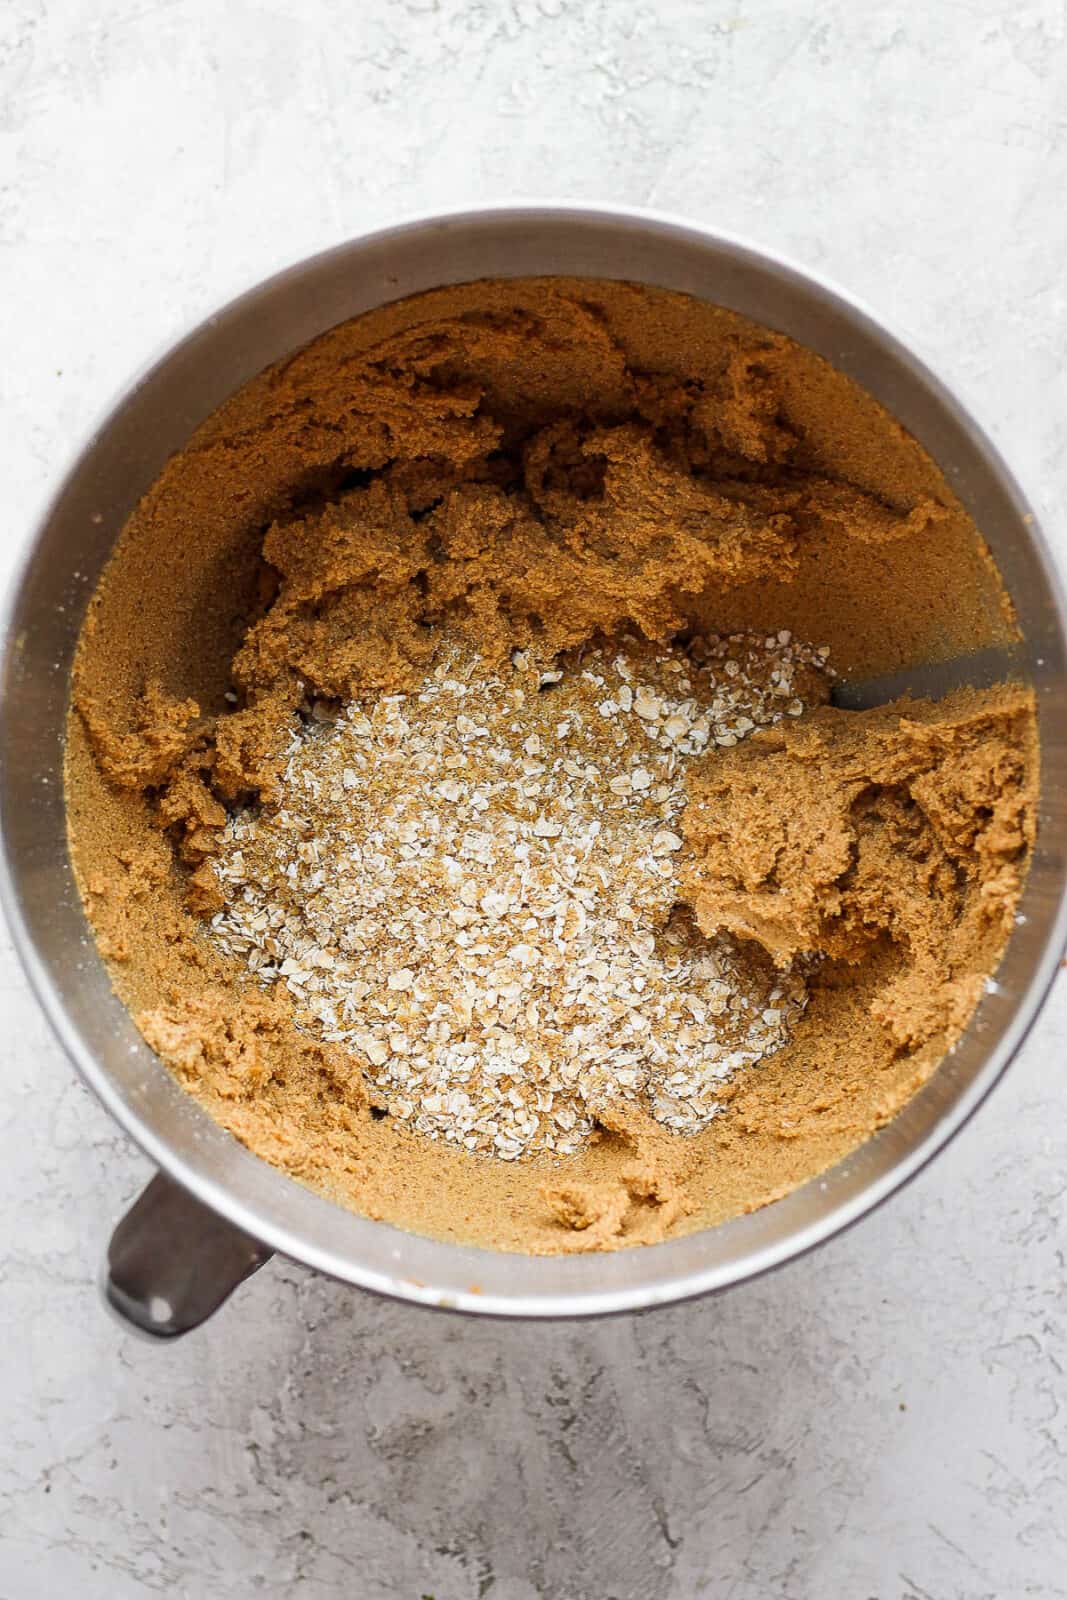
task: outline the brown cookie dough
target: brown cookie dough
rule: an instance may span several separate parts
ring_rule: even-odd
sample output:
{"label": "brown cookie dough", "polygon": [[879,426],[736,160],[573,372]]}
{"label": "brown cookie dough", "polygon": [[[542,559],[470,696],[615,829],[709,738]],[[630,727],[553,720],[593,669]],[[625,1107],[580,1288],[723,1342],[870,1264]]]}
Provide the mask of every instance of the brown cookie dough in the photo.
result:
{"label": "brown cookie dough", "polygon": [[782,960],[811,955],[810,1003],[788,1047],[723,1088],[728,1109],[696,1137],[674,1135],[636,1111],[606,1113],[593,1145],[563,1162],[504,1163],[433,1143],[377,1116],[355,1056],[302,1034],[284,993],[261,990],[206,937],[202,919],[221,903],[211,861],[233,804],[278,804],[284,749],[309,702],[414,688],[433,667],[442,637],[464,638],[494,663],[519,645],[539,659],[627,627],[659,642],[691,631],[780,630],[829,647],[839,671],[880,672],[1010,638],[1012,611],[981,538],[922,449],[865,394],[809,351],[719,308],[628,284],[534,280],[459,286],[398,303],[335,329],[247,384],[195,433],[131,516],[89,610],[76,662],[67,772],[72,859],[114,983],[152,1045],[208,1110],[256,1153],[344,1204],[420,1232],[531,1252],[614,1248],[701,1227],[774,1199],[853,1148],[923,1082],[965,1023],[1004,946],[1033,838],[1037,753],[1032,703],[1009,688],[857,715],[828,708],[707,758],[691,782],[685,890],[705,934],[724,928]]}
{"label": "brown cookie dough", "polygon": [[938,704],[905,701],[861,714],[819,707],[799,724],[767,731],[716,761],[692,782],[683,826],[694,852],[685,890],[705,933],[727,930],[762,947],[780,964],[814,951],[847,967],[860,967],[880,947],[890,951],[899,971],[870,1008],[898,1048],[913,1051],[933,1037],[958,1038],[1009,933],[1036,824],[1032,783],[1037,757],[1032,694],[1023,688],[1005,687],[957,692]]}

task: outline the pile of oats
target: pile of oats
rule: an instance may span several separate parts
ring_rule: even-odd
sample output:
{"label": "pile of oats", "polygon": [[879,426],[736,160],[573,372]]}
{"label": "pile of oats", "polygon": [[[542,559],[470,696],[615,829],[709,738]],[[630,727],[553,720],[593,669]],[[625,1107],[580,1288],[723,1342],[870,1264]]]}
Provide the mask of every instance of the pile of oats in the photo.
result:
{"label": "pile of oats", "polygon": [[627,641],[612,649],[590,649],[543,672],[518,651],[504,670],[491,670],[470,649],[456,645],[417,692],[348,705],[339,715],[315,706],[290,745],[281,808],[242,812],[231,819],[215,866],[227,903],[211,924],[213,939],[263,983],[288,985],[300,1027],[347,1047],[390,1112],[421,1134],[510,1160],[544,1152],[568,1156],[591,1135],[596,1109],[612,1099],[639,1103],[667,1128],[689,1134],[705,1127],[721,1107],[716,1094],[734,1071],[781,1049],[807,999],[801,975],[775,973],[726,939],[704,940],[677,901],[688,763],[804,708],[795,691],[796,667],[824,667],[827,652],[797,645],[785,633],[696,640],[686,652]]}

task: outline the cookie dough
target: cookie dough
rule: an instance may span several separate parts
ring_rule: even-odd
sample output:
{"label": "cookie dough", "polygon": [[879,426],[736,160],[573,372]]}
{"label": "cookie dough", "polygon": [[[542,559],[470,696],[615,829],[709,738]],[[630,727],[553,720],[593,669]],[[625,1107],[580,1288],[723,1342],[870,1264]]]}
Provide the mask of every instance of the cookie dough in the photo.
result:
{"label": "cookie dough", "polygon": [[658,642],[694,631],[779,630],[828,646],[838,671],[878,672],[1012,638],[1012,610],[984,544],[929,457],[870,397],[810,352],[725,310],[640,286],[559,279],[466,285],[403,301],[333,330],[246,385],[198,429],[131,516],[89,609],[76,662],[66,775],[72,856],[101,950],[147,1040],[209,1112],[256,1153],[345,1205],[423,1233],[529,1252],[618,1248],[705,1226],[773,1200],[858,1145],[924,1081],[966,1022],[1004,947],[1033,838],[1038,751],[1030,696],[1011,686],[859,714],[827,708],[710,757],[690,781],[685,892],[702,929],[757,942],[776,960],[809,959],[811,1001],[788,1046],[730,1083],[728,1110],[695,1138],[670,1133],[635,1111],[605,1114],[593,1145],[563,1162],[504,1163],[432,1143],[377,1115],[356,1061],[297,1030],[286,995],[259,988],[206,938],[203,921],[220,903],[210,862],[233,804],[277,804],[285,747],[308,703],[411,688],[426,676],[443,633],[468,639],[492,662],[519,646],[548,662],[561,650],[629,627]]}

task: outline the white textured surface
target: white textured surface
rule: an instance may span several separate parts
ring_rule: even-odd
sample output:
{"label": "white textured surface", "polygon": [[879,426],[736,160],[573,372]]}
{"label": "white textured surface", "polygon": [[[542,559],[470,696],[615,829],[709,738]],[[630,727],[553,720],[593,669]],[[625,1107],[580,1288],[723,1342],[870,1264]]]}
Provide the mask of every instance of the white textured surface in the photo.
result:
{"label": "white textured surface", "polygon": [[[129,1600],[163,1591],[192,1600],[268,1595],[365,1600],[769,1600],[1000,1600],[1067,1595],[1066,989],[1063,981],[1004,1087],[931,1171],[878,1215],[809,1259],[715,1302],[605,1324],[567,1327],[482,1326],[378,1302],[287,1265],[271,1264],[207,1330],[168,1350],[126,1339],[100,1311],[92,1282],[109,1228],[147,1169],[78,1083],[46,1031],[5,940],[0,951],[0,1211],[5,1337],[0,1353],[0,1600]],[[294,257],[415,208],[541,193],[658,205],[752,236],[838,278],[906,331],[993,427],[1066,555],[1067,427],[1067,24],[1060,0],[930,5],[827,0],[819,7],[699,0],[231,0],[4,0],[0,18],[0,316],[5,568],[74,443],[133,367],[227,295]]]}

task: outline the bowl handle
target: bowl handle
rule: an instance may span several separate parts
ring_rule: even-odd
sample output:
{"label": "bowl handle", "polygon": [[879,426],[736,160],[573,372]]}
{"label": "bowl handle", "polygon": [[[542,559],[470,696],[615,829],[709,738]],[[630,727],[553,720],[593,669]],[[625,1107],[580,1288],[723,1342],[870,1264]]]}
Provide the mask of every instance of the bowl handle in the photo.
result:
{"label": "bowl handle", "polygon": [[215,1312],[234,1290],[269,1259],[272,1251],[218,1215],[160,1172],[153,1178],[116,1227],[110,1241],[102,1290],[106,1304],[126,1326],[154,1339],[173,1339],[197,1327]]}

